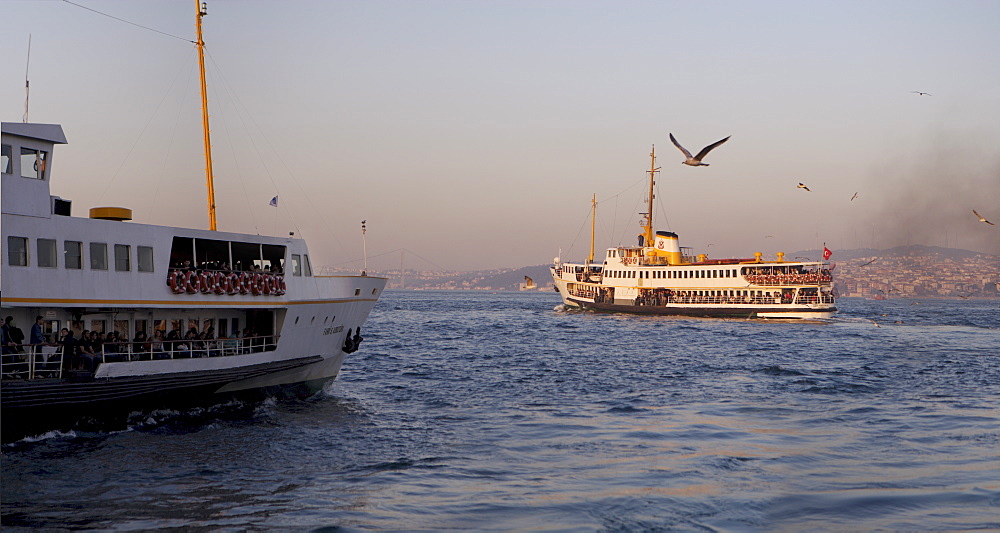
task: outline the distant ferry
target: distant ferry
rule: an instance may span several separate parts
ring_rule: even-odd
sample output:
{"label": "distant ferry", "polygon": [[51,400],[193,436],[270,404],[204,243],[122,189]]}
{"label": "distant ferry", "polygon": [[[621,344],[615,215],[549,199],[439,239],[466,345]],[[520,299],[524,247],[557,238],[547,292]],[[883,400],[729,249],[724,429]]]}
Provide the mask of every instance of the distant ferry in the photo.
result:
{"label": "distant ferry", "polygon": [[777,253],[775,260],[765,260],[762,253],[754,253],[754,258],[734,259],[710,259],[704,254],[693,256],[688,248],[680,247],[677,233],[653,230],[653,203],[656,168],[654,151],[650,154],[652,162],[649,172],[648,209],[644,216],[638,246],[608,248],[603,262],[594,263],[593,220],[596,216],[596,196],[593,201],[591,249],[587,262],[572,263],[556,258],[550,270],[557,289],[567,307],[588,310],[653,315],[673,315],[697,317],[771,318],[778,319],[824,319],[832,317],[836,311],[832,276],[827,263],[820,261],[785,261],[783,253]]}
{"label": "distant ferry", "polygon": [[[68,427],[81,417],[99,418],[114,411],[215,401],[232,394],[290,392],[298,395],[316,392],[337,376],[347,354],[358,349],[361,328],[386,284],[386,278],[367,276],[319,276],[313,272],[308,248],[302,239],[216,231],[208,134],[205,126],[211,230],[132,224],[129,208],[92,207],[87,218],[72,216],[72,202],[50,194],[55,145],[68,142],[59,124],[6,123],[2,123],[2,298],[0,318],[12,317],[13,325],[5,323],[0,368],[0,404],[4,441],[49,429]],[[199,51],[201,46],[201,7],[198,14]]]}

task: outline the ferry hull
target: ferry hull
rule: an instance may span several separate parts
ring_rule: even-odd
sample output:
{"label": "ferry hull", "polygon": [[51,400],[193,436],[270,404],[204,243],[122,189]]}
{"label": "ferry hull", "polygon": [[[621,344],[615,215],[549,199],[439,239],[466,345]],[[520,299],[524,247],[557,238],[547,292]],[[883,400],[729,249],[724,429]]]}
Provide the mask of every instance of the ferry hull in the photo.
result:
{"label": "ferry hull", "polygon": [[[132,414],[167,408],[175,409],[220,404],[235,398],[257,399],[269,396],[302,397],[316,393],[336,378],[337,372],[330,373],[330,366],[343,361],[343,354],[334,360],[315,355],[236,368],[187,372],[161,373],[106,379],[95,378],[91,375],[70,376],[64,379],[43,379],[6,382],[2,390],[2,441],[8,442],[47,431],[72,429],[96,424],[103,430],[121,429],[120,425]],[[284,381],[280,378],[289,371],[324,376],[311,379]]]}
{"label": "ferry hull", "polygon": [[590,310],[602,312],[623,313],[643,315],[676,316],[711,318],[745,318],[798,319],[825,319],[832,318],[837,311],[836,307],[825,307],[816,309],[800,308],[763,307],[759,306],[751,307],[736,306],[718,307],[709,307],[693,305],[657,306],[643,306],[605,303],[597,303],[588,301],[569,298],[564,300],[564,304],[586,310]]}

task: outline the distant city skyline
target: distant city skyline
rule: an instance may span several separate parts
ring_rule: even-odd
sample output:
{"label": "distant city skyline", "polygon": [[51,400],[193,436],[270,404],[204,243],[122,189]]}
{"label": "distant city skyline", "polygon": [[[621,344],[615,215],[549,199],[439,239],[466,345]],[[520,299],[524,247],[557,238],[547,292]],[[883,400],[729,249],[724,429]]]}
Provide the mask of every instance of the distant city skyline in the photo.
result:
{"label": "distant city skyline", "polygon": [[[362,265],[361,220],[367,220],[367,255],[398,263],[404,248],[446,269],[474,270],[544,264],[561,252],[563,260],[584,259],[589,247],[590,198],[599,198],[596,249],[636,243],[652,144],[657,155],[656,229],[678,232],[681,244],[718,258],[828,247],[836,249],[924,244],[1000,255],[1000,228],[981,223],[972,211],[1000,223],[1000,64],[995,59],[1000,2],[880,2],[821,4],[784,1],[749,3],[362,1],[225,2],[209,1],[205,23],[219,230],[306,237],[316,266]],[[52,193],[72,200],[77,217],[98,206],[129,206],[138,222],[207,228],[194,35],[194,5],[172,1],[122,2],[81,0],[74,2],[5,1],[6,30],[0,37],[7,60],[0,88],[3,121],[20,122],[25,111],[25,68],[30,82],[30,121],[62,124],[70,144],[56,148]],[[709,167],[688,167],[669,134],[693,151],[731,135],[705,159]]]}

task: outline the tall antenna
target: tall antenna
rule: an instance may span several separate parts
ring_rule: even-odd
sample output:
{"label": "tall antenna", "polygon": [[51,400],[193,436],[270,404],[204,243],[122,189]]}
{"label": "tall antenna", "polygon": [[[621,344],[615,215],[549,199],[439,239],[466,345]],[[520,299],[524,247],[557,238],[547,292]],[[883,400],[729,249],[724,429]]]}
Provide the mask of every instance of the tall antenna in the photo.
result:
{"label": "tall antenna", "polygon": [[197,45],[200,73],[202,110],[203,135],[206,165],[206,178],[208,194],[209,230],[217,231],[217,226],[213,169],[212,164],[207,91],[205,70],[204,49],[205,44],[202,35],[202,18],[207,15],[207,7],[205,3],[195,0],[197,15],[196,21]]}
{"label": "tall antenna", "polygon": [[29,38],[27,56],[25,79],[25,89],[26,93],[25,102],[25,109],[23,117],[23,122],[27,124],[29,117],[29,108],[30,86],[28,77],[29,73],[31,40],[31,34],[29,34]]}

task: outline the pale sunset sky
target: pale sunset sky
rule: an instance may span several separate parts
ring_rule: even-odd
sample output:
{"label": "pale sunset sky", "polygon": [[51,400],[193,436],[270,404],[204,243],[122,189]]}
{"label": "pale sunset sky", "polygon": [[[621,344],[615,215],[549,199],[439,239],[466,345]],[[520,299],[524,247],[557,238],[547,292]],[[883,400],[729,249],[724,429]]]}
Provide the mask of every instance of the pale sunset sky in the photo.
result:
{"label": "pale sunset sky", "polygon": [[[716,258],[821,248],[841,249],[922,244],[1000,254],[1000,227],[977,222],[972,209],[1000,225],[1000,1],[735,2],[439,1],[212,1],[204,21],[219,230],[305,237],[317,266],[361,267],[360,220],[366,220],[370,270],[398,268],[400,248],[410,251],[407,268],[466,270],[546,264],[562,249],[563,260],[583,260],[589,248],[590,196],[598,198],[597,248],[636,244],[651,145],[658,155],[656,229],[678,232],[682,245]],[[72,201],[75,216],[97,206],[129,206],[139,223],[207,228],[193,1],[2,0],[4,66],[0,89],[3,122],[20,122],[24,113],[24,81],[30,34],[30,122],[62,124],[70,144],[56,148],[51,192]],[[688,167],[667,136],[671,132],[692,152],[732,134],[732,138],[705,158],[710,167]]]}

